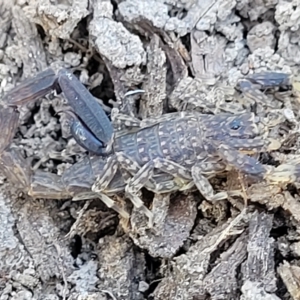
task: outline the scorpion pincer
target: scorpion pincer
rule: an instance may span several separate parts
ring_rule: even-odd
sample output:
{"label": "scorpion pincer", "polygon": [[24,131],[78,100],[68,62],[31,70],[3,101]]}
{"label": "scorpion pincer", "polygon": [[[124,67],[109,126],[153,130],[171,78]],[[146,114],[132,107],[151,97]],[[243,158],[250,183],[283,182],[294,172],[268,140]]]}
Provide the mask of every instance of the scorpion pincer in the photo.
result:
{"label": "scorpion pincer", "polygon": [[[156,193],[163,193],[189,189],[196,186],[204,198],[211,201],[226,199],[228,195],[225,191],[215,193],[209,181],[211,177],[228,170],[235,169],[247,175],[262,179],[266,178],[270,169],[248,154],[268,151],[269,142],[261,135],[260,119],[252,113],[207,115],[196,112],[179,112],[167,114],[157,118],[141,120],[126,116],[113,109],[111,122],[101,107],[89,92],[72,73],[64,69],[60,70],[57,75],[52,69],[49,69],[24,82],[6,94],[3,100],[5,106],[0,110],[0,120],[2,129],[0,167],[9,180],[23,189],[32,197],[39,198],[65,199],[69,198],[84,199],[99,197],[107,206],[112,208],[125,218],[129,218],[129,214],[112,200],[111,196],[118,192],[125,191],[125,195],[149,218],[149,226],[153,226],[153,214],[144,204],[140,196],[140,190],[144,187]],[[44,96],[53,90],[63,93],[70,107],[71,123],[71,132],[77,143],[94,155],[73,165],[61,176],[39,170],[34,173],[28,163],[15,148],[10,147],[13,138],[18,126],[18,106]],[[292,171],[286,173],[286,181],[291,180]],[[120,125],[125,126],[126,130],[117,130]]]}

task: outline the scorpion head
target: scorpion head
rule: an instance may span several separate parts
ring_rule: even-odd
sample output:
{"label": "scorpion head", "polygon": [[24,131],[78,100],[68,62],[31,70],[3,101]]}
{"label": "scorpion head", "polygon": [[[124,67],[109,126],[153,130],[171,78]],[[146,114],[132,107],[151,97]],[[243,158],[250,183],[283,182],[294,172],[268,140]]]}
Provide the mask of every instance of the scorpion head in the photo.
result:
{"label": "scorpion head", "polygon": [[259,135],[260,131],[257,125],[259,119],[255,117],[254,113],[244,113],[237,115],[229,115],[225,114],[213,116],[209,117],[208,123],[205,127],[206,131],[206,136],[212,138],[222,139],[226,138],[241,139],[250,139],[255,137]]}
{"label": "scorpion head", "polygon": [[209,116],[209,120],[205,120],[206,124],[205,129],[205,136],[215,144],[224,144],[233,149],[250,151],[250,152],[259,150],[265,148],[265,140],[261,137],[260,118],[256,117],[253,113],[242,113],[244,114],[233,115],[229,115],[225,114],[213,116]]}

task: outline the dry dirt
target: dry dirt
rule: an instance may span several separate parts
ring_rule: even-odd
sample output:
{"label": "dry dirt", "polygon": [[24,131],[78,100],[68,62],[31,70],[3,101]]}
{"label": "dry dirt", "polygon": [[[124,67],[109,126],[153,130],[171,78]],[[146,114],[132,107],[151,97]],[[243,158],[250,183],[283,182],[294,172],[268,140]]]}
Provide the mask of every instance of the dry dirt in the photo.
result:
{"label": "dry dirt", "polygon": [[[253,110],[260,114],[265,113],[273,122],[268,135],[282,144],[279,150],[261,154],[257,159],[266,164],[278,166],[283,163],[300,161],[300,144],[299,127],[300,117],[299,92],[300,34],[300,3],[295,0],[27,0],[0,0],[0,100],[11,88],[51,66],[56,71],[62,68],[70,69],[91,92],[109,115],[113,107],[118,107],[122,113],[142,119],[161,115],[172,111],[193,110],[211,114],[234,113]],[[115,200],[133,213],[128,223],[97,199],[80,201],[31,198],[3,175],[0,188],[0,300],[41,299],[45,300],[68,299],[119,299],[187,300],[208,299],[300,299],[300,205],[299,182],[283,185],[270,185],[263,181],[252,183],[233,171],[223,176],[210,179],[216,190],[239,191],[226,200],[213,203],[204,200],[200,193],[188,191],[166,195],[155,195],[143,190],[143,199],[155,214],[155,231],[147,227],[147,220],[126,201],[122,193],[114,196]],[[76,162],[91,159],[70,136],[68,119],[65,114],[57,114],[65,103],[62,96],[54,93],[34,103],[29,103],[20,108],[20,126],[10,148],[20,151],[32,168],[61,175]],[[275,71],[290,74],[292,90],[277,88],[261,92],[260,96],[242,95],[234,88],[242,77],[262,71]],[[127,93],[141,89],[144,93]]]}

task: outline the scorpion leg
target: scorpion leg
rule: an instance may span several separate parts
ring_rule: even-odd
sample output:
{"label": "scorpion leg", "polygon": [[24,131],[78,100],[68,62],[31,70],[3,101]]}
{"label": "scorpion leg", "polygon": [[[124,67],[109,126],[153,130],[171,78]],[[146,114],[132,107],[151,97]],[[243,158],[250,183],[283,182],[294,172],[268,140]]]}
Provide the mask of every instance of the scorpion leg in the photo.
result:
{"label": "scorpion leg", "polygon": [[[96,193],[103,194],[103,192],[109,184],[115,175],[118,169],[118,165],[119,163],[115,156],[111,156],[113,157],[109,157],[106,165],[104,168],[102,173],[103,175],[98,177],[92,188],[92,190]],[[153,226],[153,215],[151,211],[147,208],[145,206],[143,202],[140,198],[136,197],[133,198],[129,197],[133,204],[145,214],[149,219],[149,226]]]}
{"label": "scorpion leg", "polygon": [[117,161],[115,156],[110,156],[107,160],[107,161],[103,169],[101,176],[98,176],[92,188],[92,190],[96,193],[100,193],[106,189],[109,185],[117,172],[118,168],[118,161]]}
{"label": "scorpion leg", "polygon": [[[185,168],[172,161],[160,158],[153,161],[146,164],[135,174],[127,185],[125,189],[129,197],[135,201],[139,201],[136,195],[143,186],[147,187],[147,182],[153,175],[154,168],[158,169],[175,177],[174,181],[182,180],[181,184],[178,182],[174,188],[170,188],[169,192],[175,189],[175,187],[179,190],[183,190],[187,187],[190,187],[191,184],[195,184],[199,191],[200,191],[204,198],[210,201],[222,200],[227,198],[227,193],[223,192],[215,194],[213,189],[207,178],[202,174],[205,170],[202,168],[200,163],[192,167],[192,172]],[[158,193],[163,191],[163,187],[162,187],[157,186],[157,190],[153,191]],[[223,165],[220,169],[224,169]],[[166,184],[169,185],[170,181]]]}
{"label": "scorpion leg", "polygon": [[[118,153],[117,156],[121,167],[130,172],[133,176],[127,184],[125,188],[126,196],[129,198],[136,208],[140,209],[149,219],[149,227],[153,226],[153,215],[151,211],[146,208],[143,202],[138,195],[138,193],[142,187],[152,186],[153,181],[155,182],[153,178],[155,168],[172,175],[174,177],[178,177],[178,179],[183,179],[183,181],[188,182],[192,181],[191,173],[185,168],[171,161],[159,158],[154,160],[147,163],[141,167],[137,165],[134,161],[122,153]],[[154,192],[169,192],[176,189],[180,189],[180,186],[176,182],[171,180],[168,180],[160,185],[156,185],[154,182]],[[165,190],[168,186],[171,190]],[[181,185],[182,187],[185,183]]]}
{"label": "scorpion leg", "polygon": [[[187,189],[191,187],[190,181],[185,179],[181,181],[179,179],[174,181],[174,177],[173,174],[156,174],[152,176],[148,176],[148,180],[144,180],[143,184],[147,189],[156,193],[165,193],[177,190],[183,190]],[[136,176],[137,173],[140,172],[141,168],[135,161],[131,160],[128,156],[123,153],[117,153],[117,158],[120,165],[120,170],[124,179],[125,183],[128,183],[132,178],[132,176]],[[184,176],[186,178],[190,178],[188,171]],[[179,168],[183,168],[181,166],[177,165]],[[147,173],[147,165],[146,170]]]}
{"label": "scorpion leg", "polygon": [[[166,174],[154,174],[156,175],[149,176],[147,181],[146,179],[143,184],[147,189],[156,193],[165,193],[177,190],[182,190],[190,188],[191,186],[186,184],[186,182],[178,180],[174,182],[174,176]],[[120,170],[124,179],[125,183],[128,183],[132,178],[134,176],[139,172],[140,172],[141,168],[138,164],[123,153],[117,153],[117,157],[120,164]]]}
{"label": "scorpion leg", "polygon": [[[197,188],[205,199],[211,201],[215,201],[224,200],[228,198],[228,196],[227,192],[223,192],[215,193],[215,192],[212,186],[207,178],[204,174],[208,174],[209,172],[210,166],[211,168],[212,174],[216,173],[217,167],[213,162],[213,164],[198,162],[193,166],[191,170],[192,172],[193,180]],[[220,170],[225,170],[224,165],[220,164]]]}
{"label": "scorpion leg", "polygon": [[114,210],[127,220],[130,216],[123,208],[118,206],[115,201],[107,195],[116,193],[124,189],[124,183],[120,174],[119,173],[103,193],[95,193],[90,191],[97,175],[103,171],[99,166],[103,166],[103,162],[99,156],[91,162],[89,162],[87,158],[75,164],[64,172],[62,176],[58,176],[58,175],[40,171],[35,173],[33,177],[29,192],[29,195],[35,198],[67,199],[71,198],[75,201],[99,198],[106,206]]}
{"label": "scorpion leg", "polygon": [[117,212],[123,217],[128,219],[129,215],[125,210],[117,205],[118,204],[108,196],[124,190],[125,184],[120,173],[116,174],[104,191],[100,193],[95,193],[91,192],[91,188],[98,174],[101,174],[106,163],[101,157],[96,157],[90,162],[88,158],[75,164],[64,172],[62,176],[39,170],[33,173],[27,160],[15,149],[8,149],[1,154],[0,161],[0,169],[9,180],[17,187],[27,192],[30,197],[37,198],[54,199],[58,200],[67,199],[82,200],[99,198],[105,203],[107,207],[111,208]]}
{"label": "scorpion leg", "polygon": [[[108,157],[106,164],[102,169],[101,175],[97,179],[93,185],[92,190],[105,202],[106,197],[107,189],[111,190],[111,183],[113,179],[114,185],[117,185],[115,174],[119,172],[124,168],[124,171],[130,174],[135,174],[139,172],[146,172],[145,179],[136,191],[136,193],[132,193],[126,194],[129,198],[135,207],[139,209],[148,217],[149,221],[149,227],[153,226],[153,215],[151,211],[147,208],[145,206],[142,200],[136,195],[140,189],[144,186],[150,190],[157,193],[164,193],[180,189],[180,186],[173,180],[168,177],[161,174],[152,178],[151,177],[153,174],[152,169],[154,168],[148,166],[141,168],[136,162],[132,161],[129,165],[122,163],[122,161],[131,161],[126,157],[118,153],[118,157],[121,162],[120,170],[118,172],[118,165],[119,163],[116,157]],[[124,174],[120,172],[120,178],[122,178],[123,189],[126,191],[124,179]],[[118,184],[121,186],[121,183]]]}
{"label": "scorpion leg", "polygon": [[113,108],[111,112],[111,118],[113,125],[117,126],[134,127],[140,127],[140,122],[142,122],[138,119],[129,115],[125,114],[119,112],[119,109],[115,108]]}
{"label": "scorpion leg", "polygon": [[[129,214],[122,208],[117,205],[115,201],[110,198],[109,196],[124,190],[125,184],[121,175],[120,172],[115,172],[111,180],[101,192],[97,192],[91,191],[93,185],[98,177],[102,177],[103,173],[105,174],[105,169],[108,164],[108,158],[99,157],[95,156],[90,159],[86,158],[82,161],[77,163],[70,168],[66,170],[62,177],[63,183],[67,186],[74,196],[72,200],[78,200],[98,198],[108,207],[116,211],[123,217],[127,219],[129,218]],[[86,188],[86,190],[82,192],[82,188]]]}
{"label": "scorpion leg", "polygon": [[[204,174],[209,174],[211,164],[199,162],[199,163],[192,167],[192,172],[176,163],[162,158],[158,158],[147,163],[136,172],[126,186],[125,190],[127,195],[136,207],[140,207],[142,205],[142,201],[137,194],[142,187],[149,187],[149,179],[153,179],[154,169],[158,169],[175,177],[174,181],[167,181],[165,186],[157,184],[153,191],[158,193],[163,192],[169,192],[176,189],[179,190],[184,188],[184,185],[188,185],[192,183],[196,185],[198,189],[206,199],[212,201],[227,199],[227,192],[222,192],[215,194],[213,188]],[[123,165],[123,168],[132,170],[133,161],[121,154],[117,154],[119,155],[118,161]],[[217,168],[221,171],[225,169],[224,163],[220,163],[211,167],[215,174],[216,168]],[[180,179],[184,181],[180,184],[175,182]],[[166,185],[169,186],[170,190],[166,190]]]}
{"label": "scorpion leg", "polygon": [[[182,180],[178,180],[178,179],[174,180],[173,176],[170,176],[168,174],[158,174],[160,175],[154,175],[152,179],[151,178],[146,182],[145,183],[145,188],[146,188],[154,193],[160,194],[165,193],[169,193],[171,192],[180,190],[181,191],[192,188],[194,185],[194,183],[190,181],[187,182]],[[167,179],[165,175],[168,175],[168,176]]]}
{"label": "scorpion leg", "polygon": [[[115,202],[110,198],[107,195],[107,190],[110,190],[109,187],[112,184],[115,177],[118,171],[118,162],[115,156],[110,156],[107,160],[101,171],[101,173],[99,172],[100,175],[97,176],[92,187],[92,191],[109,207],[115,210],[120,213],[123,217],[128,218],[129,218],[129,216],[127,212],[126,212],[122,209],[116,206]],[[125,183],[124,183],[122,175],[118,174],[122,179],[123,188],[125,187]]]}
{"label": "scorpion leg", "polygon": [[251,175],[251,176],[263,178],[266,172],[266,168],[257,160],[236,150],[231,148],[226,145],[222,144],[219,144],[217,150],[218,148],[218,155],[230,166],[247,175]]}
{"label": "scorpion leg", "polygon": [[147,208],[145,206],[143,202],[139,196],[138,193],[148,180],[148,179],[152,177],[153,175],[154,168],[152,168],[152,166],[145,164],[140,170],[128,183],[125,188],[125,192],[127,197],[128,197],[135,207],[145,214],[148,218],[148,221],[149,227],[153,227],[153,213]]}
{"label": "scorpion leg", "polygon": [[[188,181],[192,180],[191,172],[186,168],[170,160],[162,158],[157,158],[147,163],[142,167],[140,166],[128,156],[120,151],[117,155],[117,159],[120,164],[121,168],[128,172],[133,176],[136,176],[138,172],[140,172],[141,168],[145,168],[145,173],[148,168],[155,168],[160,170],[175,177]],[[151,183],[155,185],[156,181],[151,176],[147,178]]]}

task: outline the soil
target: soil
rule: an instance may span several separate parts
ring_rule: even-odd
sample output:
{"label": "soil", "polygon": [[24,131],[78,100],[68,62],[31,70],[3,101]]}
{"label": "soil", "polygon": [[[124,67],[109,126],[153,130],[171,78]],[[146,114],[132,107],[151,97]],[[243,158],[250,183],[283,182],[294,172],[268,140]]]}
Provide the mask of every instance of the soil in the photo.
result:
{"label": "soil", "polygon": [[[112,299],[194,300],[199,299],[300,299],[300,196],[299,192],[300,164],[299,66],[300,62],[300,6],[297,0],[100,0],[14,0],[0,0],[0,87],[1,111],[0,163],[0,300],[13,299],[73,300]],[[144,188],[140,194],[145,204],[154,214],[155,227],[149,228],[147,218],[125,198],[123,177],[116,177],[108,189],[121,186],[120,191],[109,194],[115,203],[130,213],[129,221],[107,206],[90,191],[97,175],[104,168],[107,158],[95,157],[79,146],[71,135],[70,114],[62,112],[68,108],[68,101],[59,90],[49,93],[40,99],[26,103],[18,108],[20,113],[18,127],[13,113],[8,116],[4,107],[9,91],[29,78],[37,78],[31,87],[39,87],[42,71],[51,68],[56,72],[63,68],[71,70],[91,93],[111,119],[117,111],[126,121],[139,119],[144,124],[152,118],[178,111],[199,112],[212,115],[238,115],[252,111],[265,122],[264,140],[268,142],[269,148],[252,156],[265,167],[266,174],[252,178],[228,165],[228,172],[210,175],[209,180],[215,192],[228,192],[228,199],[212,202],[207,200],[194,188],[158,195]],[[225,140],[217,153],[223,158],[233,144]],[[15,96],[22,100],[27,89],[19,89]]]}

